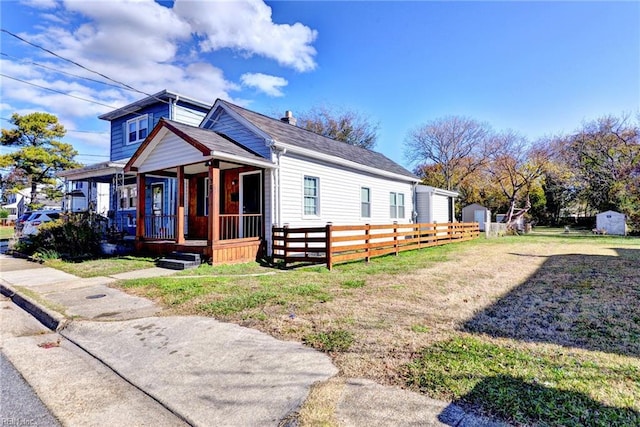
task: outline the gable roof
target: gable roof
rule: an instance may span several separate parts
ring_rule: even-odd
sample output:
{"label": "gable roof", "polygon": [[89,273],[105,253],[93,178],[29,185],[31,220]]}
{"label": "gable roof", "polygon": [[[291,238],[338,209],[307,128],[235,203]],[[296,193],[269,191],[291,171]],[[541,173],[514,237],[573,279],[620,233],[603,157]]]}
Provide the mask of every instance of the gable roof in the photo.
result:
{"label": "gable roof", "polygon": [[277,142],[299,148],[357,163],[366,167],[388,172],[406,177],[413,181],[419,181],[418,177],[400,165],[380,153],[325,137],[297,126],[286,123],[246,109],[218,98],[212,110],[220,103],[239,115],[254,126]]}
{"label": "gable roof", "polygon": [[245,163],[265,167],[273,167],[272,162],[268,159],[237,143],[226,136],[210,130],[201,128],[162,118],[142,144],[138,148],[125,167],[125,171],[129,171],[139,167],[144,161],[154,146],[158,144],[161,138],[155,138],[164,129],[173,133],[197,150],[201,152],[204,157],[213,157],[219,159],[230,161],[241,161]]}
{"label": "gable roof", "polygon": [[202,101],[197,100],[171,91],[164,90],[117,109],[98,116],[99,119],[108,120],[110,121],[137,111],[147,106],[155,104],[160,102],[167,103],[171,100],[178,100],[206,109],[210,109],[211,105]]}

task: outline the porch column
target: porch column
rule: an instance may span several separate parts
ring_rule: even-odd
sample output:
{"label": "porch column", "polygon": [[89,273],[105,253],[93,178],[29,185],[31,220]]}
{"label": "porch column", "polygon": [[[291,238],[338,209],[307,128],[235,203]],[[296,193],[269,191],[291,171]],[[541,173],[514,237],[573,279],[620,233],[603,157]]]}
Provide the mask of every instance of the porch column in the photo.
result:
{"label": "porch column", "polygon": [[208,244],[211,248],[213,242],[218,241],[220,236],[219,224],[220,190],[220,177],[219,160],[211,160],[208,171],[208,177],[209,187],[208,192],[209,196],[208,205]]}
{"label": "porch column", "polygon": [[145,233],[145,229],[146,197],[146,192],[145,188],[146,184],[146,177],[144,173],[139,173],[136,178],[137,180],[137,210],[136,233],[136,240],[139,241],[144,240]]}
{"label": "porch column", "polygon": [[185,240],[184,235],[185,235],[184,228],[185,224],[184,220],[185,204],[184,177],[184,166],[179,166],[177,172],[177,196],[176,219],[176,244],[184,244]]}

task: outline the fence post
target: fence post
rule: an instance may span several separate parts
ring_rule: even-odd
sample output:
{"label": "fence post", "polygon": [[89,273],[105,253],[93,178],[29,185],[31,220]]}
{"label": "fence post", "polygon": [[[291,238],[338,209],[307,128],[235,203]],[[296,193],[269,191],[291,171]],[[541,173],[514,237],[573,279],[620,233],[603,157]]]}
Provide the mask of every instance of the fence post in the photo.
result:
{"label": "fence post", "polygon": [[397,221],[394,221],[393,225],[394,235],[394,243],[395,255],[397,256],[399,252],[398,239],[397,228],[398,230],[398,225]]}
{"label": "fence post", "polygon": [[365,252],[366,250],[365,262],[369,263],[370,261],[370,224],[365,224],[365,246],[366,244]]}
{"label": "fence post", "polygon": [[325,243],[326,247],[325,248],[326,264],[329,271],[333,270],[332,269],[332,223],[330,222],[326,224],[325,239]]}
{"label": "fence post", "polygon": [[288,235],[289,229],[288,231],[289,224],[287,223],[283,225],[283,232],[284,258],[284,265],[285,269],[287,267],[288,249],[289,244],[288,239]]}

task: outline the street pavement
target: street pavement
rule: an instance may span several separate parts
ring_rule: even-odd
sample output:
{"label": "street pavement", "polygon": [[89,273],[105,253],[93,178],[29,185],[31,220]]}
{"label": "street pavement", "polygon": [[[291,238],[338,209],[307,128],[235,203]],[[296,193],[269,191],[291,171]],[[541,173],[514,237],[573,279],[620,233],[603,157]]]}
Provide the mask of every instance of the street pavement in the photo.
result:
{"label": "street pavement", "polygon": [[60,425],[56,419],[37,396],[33,390],[20,374],[6,358],[2,352],[0,352],[0,425],[37,425],[55,427]]}
{"label": "street pavement", "polygon": [[[296,425],[296,414],[307,397],[312,385],[328,380],[339,373],[328,356],[297,343],[281,341],[255,330],[198,316],[161,316],[163,310],[151,301],[127,294],[108,286],[118,279],[165,276],[173,271],[155,268],[109,277],[83,279],[34,263],[0,255],[0,290],[5,297],[0,301],[1,351],[32,387],[44,404],[63,425],[75,426],[96,425],[132,425],[261,426]],[[348,379],[336,408],[336,418],[340,425],[496,426],[501,425],[466,413],[456,405],[431,399],[416,393],[359,379]],[[17,303],[51,330],[37,322],[25,320],[13,302]]]}

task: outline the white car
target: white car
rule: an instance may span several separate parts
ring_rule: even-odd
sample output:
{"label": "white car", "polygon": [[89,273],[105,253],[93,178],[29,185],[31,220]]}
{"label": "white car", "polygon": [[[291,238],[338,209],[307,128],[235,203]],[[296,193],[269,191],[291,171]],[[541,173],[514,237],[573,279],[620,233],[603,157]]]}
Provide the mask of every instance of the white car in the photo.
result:
{"label": "white car", "polygon": [[37,234],[39,226],[43,223],[54,221],[60,218],[60,211],[56,210],[44,210],[40,211],[34,211],[31,215],[25,222],[22,230],[22,234],[26,236],[29,235],[33,235]]}

